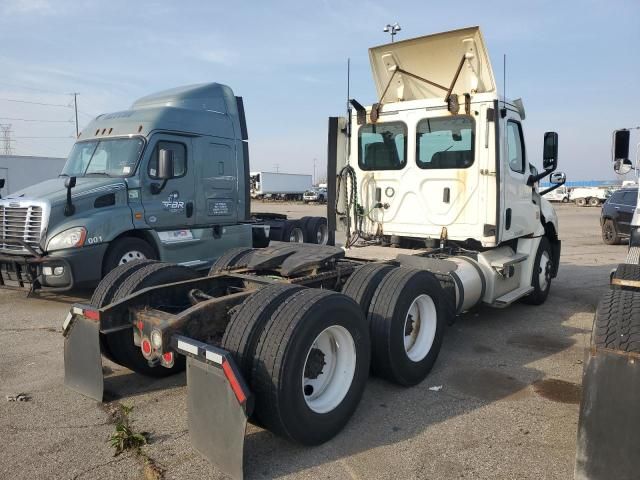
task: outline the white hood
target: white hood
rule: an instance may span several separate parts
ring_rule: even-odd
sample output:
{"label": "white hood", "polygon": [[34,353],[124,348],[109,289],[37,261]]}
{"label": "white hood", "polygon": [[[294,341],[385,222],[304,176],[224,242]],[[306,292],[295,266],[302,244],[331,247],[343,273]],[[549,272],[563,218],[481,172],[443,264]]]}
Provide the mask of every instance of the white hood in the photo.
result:
{"label": "white hood", "polygon": [[494,77],[487,51],[479,27],[471,27],[387,44],[369,49],[370,62],[378,96],[381,102],[387,103],[406,100],[437,98],[444,99],[448,92],[402,72],[396,72],[392,82],[389,86],[383,99],[380,99],[388,85],[390,79],[397,67],[405,71],[445,87],[449,88],[463,56],[466,58],[453,91],[458,94],[491,92],[496,90]]}

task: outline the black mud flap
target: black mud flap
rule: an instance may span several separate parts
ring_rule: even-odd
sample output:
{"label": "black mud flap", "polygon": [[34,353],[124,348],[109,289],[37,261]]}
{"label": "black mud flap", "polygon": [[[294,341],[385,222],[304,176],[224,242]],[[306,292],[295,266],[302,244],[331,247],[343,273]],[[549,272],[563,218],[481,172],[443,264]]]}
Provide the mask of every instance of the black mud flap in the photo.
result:
{"label": "black mud flap", "polygon": [[176,350],[187,356],[188,425],[192,444],[196,450],[221,471],[235,479],[243,479],[243,461],[246,424],[250,414],[253,399],[230,353],[225,350],[184,337],[174,336],[172,343]]}
{"label": "black mud flap", "polygon": [[640,478],[640,355],[599,349],[590,355],[585,368],[583,380],[583,392],[578,429],[575,480],[628,480]]}
{"label": "black mud flap", "polygon": [[64,341],[64,364],[65,372],[64,383],[66,387],[100,402],[103,400],[104,384],[99,333],[99,322],[80,315],[75,315],[72,309],[67,318],[63,327]]}

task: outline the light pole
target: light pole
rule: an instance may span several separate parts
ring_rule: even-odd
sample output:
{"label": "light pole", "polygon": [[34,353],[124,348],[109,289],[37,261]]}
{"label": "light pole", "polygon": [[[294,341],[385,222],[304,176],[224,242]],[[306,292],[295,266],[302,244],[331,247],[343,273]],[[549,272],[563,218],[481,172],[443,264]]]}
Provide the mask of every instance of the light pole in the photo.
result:
{"label": "light pole", "polygon": [[392,44],[394,41],[394,37],[397,33],[397,32],[401,30],[401,27],[397,22],[392,25],[388,24],[384,27],[383,31],[387,33],[390,33]]}
{"label": "light pole", "polygon": [[315,157],[313,160],[313,181],[315,186],[317,184],[316,171],[316,164],[317,160]]}

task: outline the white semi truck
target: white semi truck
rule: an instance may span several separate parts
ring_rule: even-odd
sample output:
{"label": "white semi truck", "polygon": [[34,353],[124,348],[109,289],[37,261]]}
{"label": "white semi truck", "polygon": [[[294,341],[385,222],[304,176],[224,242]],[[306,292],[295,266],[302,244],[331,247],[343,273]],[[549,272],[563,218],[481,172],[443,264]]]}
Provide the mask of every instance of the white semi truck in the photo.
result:
{"label": "white semi truck", "polygon": [[250,189],[252,198],[260,199],[268,197],[289,200],[301,200],[304,193],[312,187],[312,176],[303,174],[276,173],[272,172],[256,171],[250,173]]}
{"label": "white semi truck", "polygon": [[248,420],[294,442],[312,446],[329,440],[343,428],[359,404],[369,372],[402,386],[416,385],[426,377],[436,361],[447,327],[457,315],[482,304],[502,308],[520,300],[535,305],[545,302],[558,268],[560,256],[557,215],[537,189],[537,182],[548,175],[556,186],[564,182],[564,174],[554,173],[557,162],[557,133],[544,134],[544,172],[538,174],[525,153],[522,102],[500,98],[480,29],[475,27],[378,46],[369,51],[379,102],[365,107],[352,98],[348,116],[329,118],[328,167],[328,200],[329,244],[337,230],[344,234],[345,247],[276,243],[262,249],[240,247],[229,251],[218,260],[207,277],[198,277],[184,267],[146,260],[119,267],[101,282],[89,305],[74,304],[65,322],[65,385],[101,402],[104,388],[102,356],[142,374],[161,377],[187,368],[189,430],[194,447],[226,474],[242,478],[244,435]]}

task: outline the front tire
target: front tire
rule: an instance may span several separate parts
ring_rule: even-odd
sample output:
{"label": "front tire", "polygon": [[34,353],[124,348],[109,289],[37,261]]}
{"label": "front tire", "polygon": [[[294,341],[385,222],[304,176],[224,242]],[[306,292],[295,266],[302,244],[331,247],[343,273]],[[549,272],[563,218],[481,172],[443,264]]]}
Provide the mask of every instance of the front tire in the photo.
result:
{"label": "front tire", "polygon": [[549,242],[546,237],[542,237],[536,254],[532,277],[532,285],[534,289],[532,293],[523,298],[523,302],[533,305],[542,305],[546,300],[550,290],[553,267],[553,256]]}

